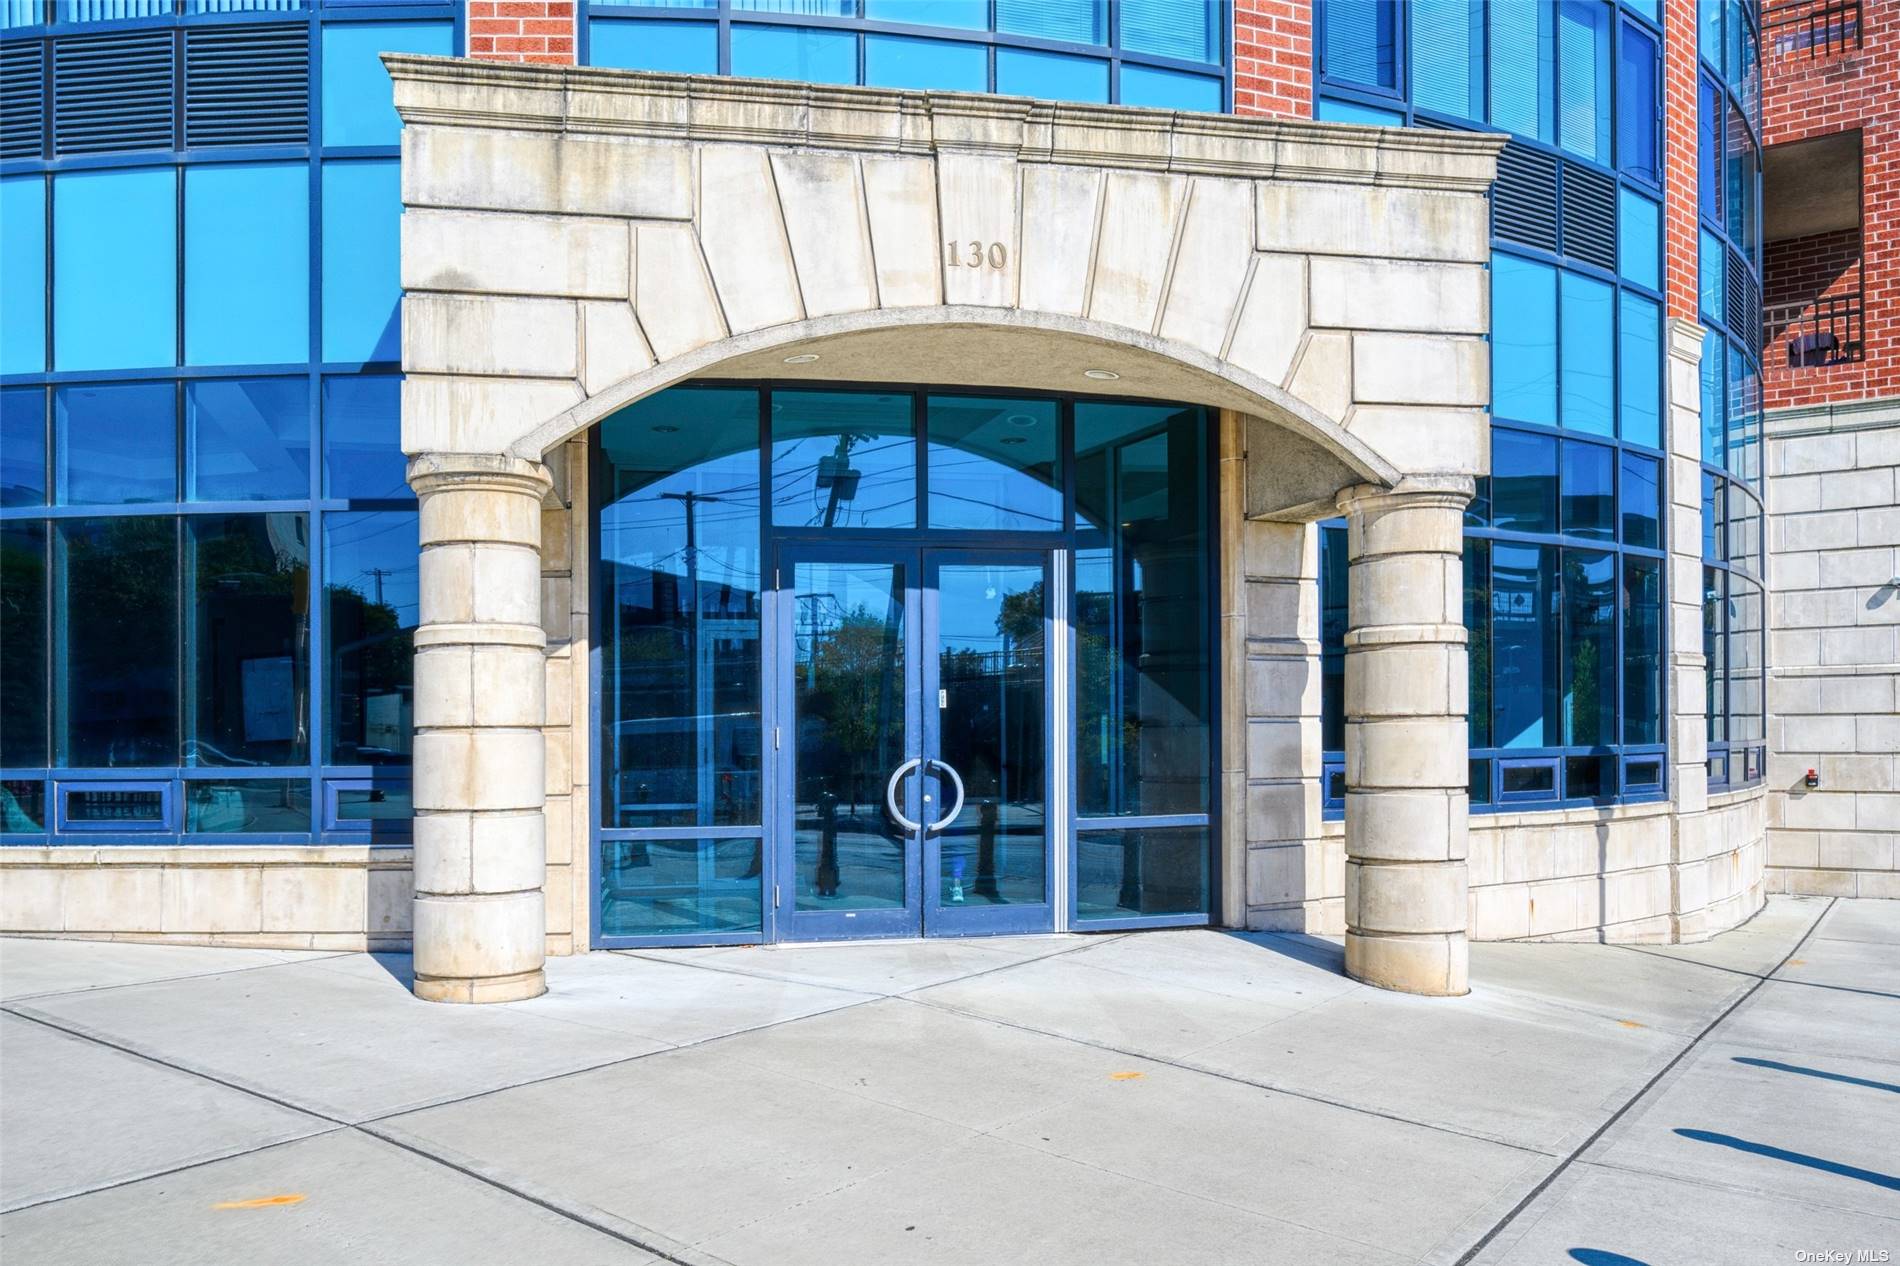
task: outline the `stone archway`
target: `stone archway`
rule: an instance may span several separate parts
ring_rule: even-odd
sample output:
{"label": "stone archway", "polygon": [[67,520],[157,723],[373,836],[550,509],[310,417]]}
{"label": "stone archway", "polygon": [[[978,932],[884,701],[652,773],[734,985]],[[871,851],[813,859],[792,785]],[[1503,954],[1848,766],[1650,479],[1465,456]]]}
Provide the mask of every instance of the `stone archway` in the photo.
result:
{"label": "stone archway", "polygon": [[[1456,589],[1459,514],[1486,452],[1488,191],[1500,139],[971,96],[387,56],[403,120],[404,446],[423,505],[423,627],[417,639],[417,992],[470,1001],[528,996],[542,988],[540,653],[538,554],[544,454],[618,407],[690,376],[798,376],[782,355],[794,346],[821,359],[815,376],[1044,386],[1089,390],[1081,371],[1109,359],[1119,393],[1198,401],[1245,419],[1245,516],[1301,523],[1345,509],[1354,525],[1354,699],[1348,743],[1349,965],[1367,980],[1429,992],[1463,992],[1463,650]],[[920,372],[950,356],[957,372]]]}

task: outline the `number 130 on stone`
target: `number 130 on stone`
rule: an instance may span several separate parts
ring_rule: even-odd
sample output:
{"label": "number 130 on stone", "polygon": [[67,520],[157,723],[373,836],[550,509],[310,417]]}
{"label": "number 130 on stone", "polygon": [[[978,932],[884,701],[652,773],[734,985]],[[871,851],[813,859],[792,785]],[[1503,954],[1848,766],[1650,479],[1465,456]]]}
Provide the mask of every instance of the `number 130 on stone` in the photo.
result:
{"label": "number 130 on stone", "polygon": [[974,240],[962,243],[952,240],[945,243],[947,264],[951,267],[980,268],[986,266],[1000,270],[1007,265],[1007,249],[1001,241],[993,241],[987,244]]}

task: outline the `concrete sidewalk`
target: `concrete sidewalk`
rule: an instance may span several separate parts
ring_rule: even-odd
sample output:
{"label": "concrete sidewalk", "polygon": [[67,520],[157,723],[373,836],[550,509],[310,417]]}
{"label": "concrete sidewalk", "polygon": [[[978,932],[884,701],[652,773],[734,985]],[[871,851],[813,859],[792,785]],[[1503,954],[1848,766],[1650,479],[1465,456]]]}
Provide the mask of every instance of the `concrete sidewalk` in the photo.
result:
{"label": "concrete sidewalk", "polygon": [[551,993],[532,1002],[474,1009],[415,1002],[400,957],[6,940],[0,950],[0,1256],[10,1263],[824,1263],[1585,1263],[1790,1263],[1800,1250],[1900,1250],[1900,903],[1778,897],[1748,926],[1702,946],[1474,945],[1471,997],[1440,1001],[1383,993],[1345,980],[1335,945],[1318,939],[1189,931],[1109,936],[599,954],[549,963]]}

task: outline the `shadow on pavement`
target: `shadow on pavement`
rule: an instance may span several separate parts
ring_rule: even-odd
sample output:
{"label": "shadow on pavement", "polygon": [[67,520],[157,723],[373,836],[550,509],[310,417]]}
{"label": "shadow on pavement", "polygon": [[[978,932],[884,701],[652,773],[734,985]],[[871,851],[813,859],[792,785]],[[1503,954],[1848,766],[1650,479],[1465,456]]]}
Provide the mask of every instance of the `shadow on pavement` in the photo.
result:
{"label": "shadow on pavement", "polygon": [[1889,1190],[1900,1191],[1900,1177],[1846,1165],[1836,1162],[1743,1139],[1730,1135],[1700,1130],[1678,1128],[1673,1133],[1691,1140],[1714,1144],[1866,1182]]}

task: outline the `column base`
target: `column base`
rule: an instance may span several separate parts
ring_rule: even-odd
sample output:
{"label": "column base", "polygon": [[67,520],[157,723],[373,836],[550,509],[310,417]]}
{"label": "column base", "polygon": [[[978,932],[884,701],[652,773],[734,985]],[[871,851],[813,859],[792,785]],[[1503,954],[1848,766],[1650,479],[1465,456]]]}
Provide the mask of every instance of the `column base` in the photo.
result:
{"label": "column base", "polygon": [[547,991],[544,971],[538,968],[531,971],[507,976],[470,978],[415,976],[413,986],[414,995],[425,1001],[468,1004],[513,1002],[535,998]]}
{"label": "column base", "polygon": [[1404,935],[1389,935],[1348,930],[1345,937],[1345,966],[1347,974],[1355,980],[1389,990],[1427,996],[1461,996],[1468,993],[1468,940],[1464,933]]}

